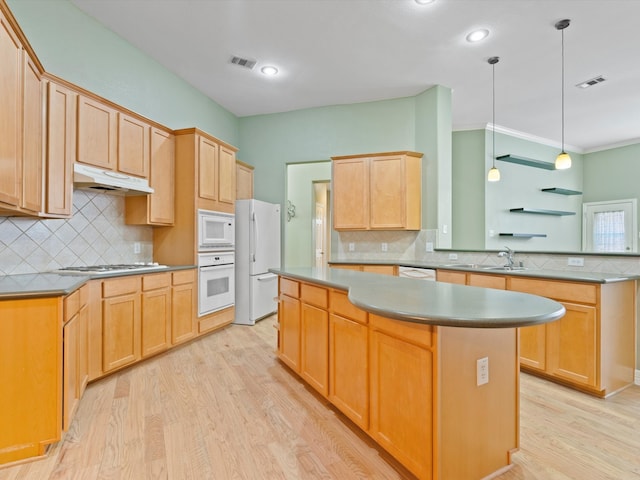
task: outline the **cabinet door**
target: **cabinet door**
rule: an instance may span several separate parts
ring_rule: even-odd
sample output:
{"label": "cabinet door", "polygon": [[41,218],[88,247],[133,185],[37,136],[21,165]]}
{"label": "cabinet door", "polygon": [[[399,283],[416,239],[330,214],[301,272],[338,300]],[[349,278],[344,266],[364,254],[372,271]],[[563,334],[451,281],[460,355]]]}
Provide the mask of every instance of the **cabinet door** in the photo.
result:
{"label": "cabinet door", "polygon": [[314,306],[302,302],[301,309],[301,376],[314,388],[324,396],[328,396],[329,392],[328,381],[328,339],[329,335],[328,312],[324,310]]}
{"label": "cabinet door", "polygon": [[486,274],[478,274],[470,273],[468,277],[468,285],[502,290],[506,289],[506,278],[505,276]]}
{"label": "cabinet door", "polygon": [[333,225],[336,230],[345,229],[368,229],[369,225],[369,171],[367,159],[359,158],[357,159],[334,160],[332,165],[333,193]]}
{"label": "cabinet door", "polygon": [[138,119],[122,113],[118,113],[118,171],[137,176],[147,178],[149,174],[150,130],[150,126],[144,122]]}
{"label": "cabinet door", "polygon": [[143,358],[156,353],[166,350],[171,344],[171,289],[167,287],[142,293],[141,332],[141,354]]}
{"label": "cabinet door", "polygon": [[437,281],[440,282],[457,284],[466,285],[466,272],[455,271],[441,270],[437,270]]}
{"label": "cabinet door", "polygon": [[140,359],[140,293],[107,298],[103,300],[103,371],[106,373],[119,367],[133,363]]}
{"label": "cabinet door", "polygon": [[430,351],[373,329],[370,333],[370,375],[371,397],[370,433],[377,442],[420,478],[431,478],[432,466],[432,355]]}
{"label": "cabinet door", "polygon": [[154,189],[154,193],[148,196],[150,201],[149,210],[149,219],[151,224],[157,224],[172,225],[174,222],[174,204],[175,194],[174,173],[175,169],[174,148],[175,141],[173,135],[164,131],[152,127],[151,134],[151,151],[150,184]]}
{"label": "cabinet door", "polygon": [[217,190],[218,180],[217,174],[218,168],[218,146],[215,142],[203,137],[199,137],[198,162],[198,195],[200,199],[216,201],[218,194]]}
{"label": "cabinet door", "polygon": [[20,205],[22,178],[22,119],[21,115],[22,105],[22,47],[6,18],[0,13],[0,137],[0,202],[15,206]]}
{"label": "cabinet door", "polygon": [[301,329],[300,322],[300,300],[281,294],[280,296],[278,316],[279,324],[279,356],[286,364],[296,372],[300,372],[300,333]]}
{"label": "cabinet door", "polygon": [[76,156],[76,93],[53,82],[48,82],[47,115],[48,119],[46,149],[46,175],[45,180],[46,198],[45,213],[62,216],[72,216],[72,198],[73,166]]}
{"label": "cabinet door", "polygon": [[77,161],[110,170],[115,170],[117,162],[117,133],[116,112],[109,106],[79,94],[78,101],[77,132]]}
{"label": "cabinet door", "polygon": [[[78,339],[78,378],[79,398],[81,398],[87,386],[89,378],[89,357],[88,352],[89,312],[90,310],[88,304],[85,303],[81,308],[78,315],[78,325],[77,329]],[[82,287],[86,289],[84,294],[88,296],[88,287]]]}
{"label": "cabinet door", "polygon": [[386,156],[370,159],[370,227],[378,229],[398,229],[406,226],[406,205],[405,174],[404,170],[405,166],[403,156]]}
{"label": "cabinet door", "polygon": [[577,383],[595,387],[597,379],[597,345],[598,345],[595,307],[568,303],[563,303],[566,309],[566,315],[559,320],[547,324],[547,372],[553,375]]}
{"label": "cabinet door", "polygon": [[236,162],[236,199],[249,199],[253,198],[253,168],[240,162]]}
{"label": "cabinet door", "polygon": [[21,207],[35,213],[41,212],[43,200],[42,190],[43,184],[43,161],[42,124],[43,112],[41,75],[37,67],[31,60],[27,52],[23,50],[23,122],[22,151],[23,163]]}
{"label": "cabinet door", "polygon": [[172,287],[171,326],[171,339],[173,345],[183,342],[192,338],[196,335],[196,327],[194,307],[195,303],[195,291],[193,282],[187,284],[175,285]]}
{"label": "cabinet door", "polygon": [[340,316],[331,314],[330,320],[329,381],[330,388],[329,395],[331,402],[362,429],[367,430],[369,422],[369,392],[368,365],[368,330],[366,326]]}
{"label": "cabinet door", "polygon": [[520,364],[543,371],[546,369],[546,329],[547,325],[538,325],[519,328],[520,348]]}
{"label": "cabinet door", "polygon": [[78,347],[79,333],[79,314],[75,314],[65,325],[63,329],[63,430],[68,430],[78,405],[80,397],[79,360],[79,351]]}
{"label": "cabinet door", "polygon": [[366,264],[362,265],[362,272],[383,274],[388,275],[392,275],[392,276],[396,275],[396,267],[392,265],[367,265]]}
{"label": "cabinet door", "polygon": [[221,145],[219,148],[219,157],[218,162],[219,166],[218,171],[219,180],[218,201],[222,203],[233,205],[235,202],[236,178],[236,164],[235,153],[233,150]]}

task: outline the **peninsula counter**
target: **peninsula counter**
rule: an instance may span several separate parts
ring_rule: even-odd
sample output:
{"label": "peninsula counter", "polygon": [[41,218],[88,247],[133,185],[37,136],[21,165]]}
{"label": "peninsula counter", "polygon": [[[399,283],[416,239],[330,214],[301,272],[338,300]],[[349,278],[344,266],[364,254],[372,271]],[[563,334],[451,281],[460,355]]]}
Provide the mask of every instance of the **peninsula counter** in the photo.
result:
{"label": "peninsula counter", "polygon": [[409,279],[337,269],[286,268],[271,270],[279,276],[278,357],[289,367],[330,402],[419,479],[455,480],[475,480],[494,476],[509,468],[512,454],[519,446],[519,364],[517,327],[554,321],[562,317],[566,311],[560,303],[533,295],[434,282],[420,282]]}

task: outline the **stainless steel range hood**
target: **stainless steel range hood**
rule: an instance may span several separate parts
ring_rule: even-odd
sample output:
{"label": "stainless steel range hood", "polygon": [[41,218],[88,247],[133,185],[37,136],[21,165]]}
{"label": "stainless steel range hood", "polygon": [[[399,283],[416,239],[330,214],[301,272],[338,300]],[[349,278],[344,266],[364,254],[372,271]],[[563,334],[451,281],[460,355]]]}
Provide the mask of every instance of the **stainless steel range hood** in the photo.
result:
{"label": "stainless steel range hood", "polygon": [[131,176],[117,172],[98,168],[78,163],[74,163],[74,188],[85,190],[122,195],[143,195],[155,192],[149,185],[147,179]]}

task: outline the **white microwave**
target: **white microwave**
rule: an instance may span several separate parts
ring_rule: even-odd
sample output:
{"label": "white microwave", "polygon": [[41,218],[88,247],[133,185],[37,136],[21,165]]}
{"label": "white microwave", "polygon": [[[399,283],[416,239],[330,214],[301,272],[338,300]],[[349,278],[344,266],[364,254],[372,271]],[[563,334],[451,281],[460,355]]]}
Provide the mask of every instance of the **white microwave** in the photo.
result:
{"label": "white microwave", "polygon": [[235,218],[233,214],[204,210],[198,210],[198,250],[202,252],[210,251],[233,250],[235,245]]}

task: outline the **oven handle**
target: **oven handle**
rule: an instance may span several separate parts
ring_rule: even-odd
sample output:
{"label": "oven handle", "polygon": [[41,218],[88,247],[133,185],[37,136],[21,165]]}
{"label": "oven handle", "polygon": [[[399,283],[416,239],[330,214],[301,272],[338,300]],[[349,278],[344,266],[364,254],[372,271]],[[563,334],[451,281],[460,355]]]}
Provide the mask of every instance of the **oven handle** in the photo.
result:
{"label": "oven handle", "polygon": [[233,267],[234,264],[230,263],[229,264],[225,264],[208,266],[201,266],[198,268],[202,271],[209,271],[213,270]]}

